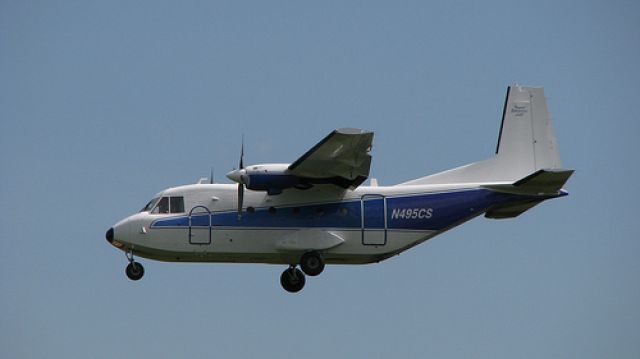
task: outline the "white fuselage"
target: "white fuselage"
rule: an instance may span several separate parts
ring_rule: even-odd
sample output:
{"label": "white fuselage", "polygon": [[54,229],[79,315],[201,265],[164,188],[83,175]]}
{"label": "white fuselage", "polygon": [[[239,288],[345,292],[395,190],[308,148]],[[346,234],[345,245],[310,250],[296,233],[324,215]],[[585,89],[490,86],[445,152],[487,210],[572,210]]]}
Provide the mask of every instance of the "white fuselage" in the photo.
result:
{"label": "white fuselage", "polygon": [[151,210],[143,211],[126,218],[114,226],[114,245],[125,251],[131,251],[140,256],[165,261],[206,262],[248,262],[294,264],[306,250],[319,250],[327,263],[359,264],[380,261],[403,251],[482,213],[492,204],[476,191],[485,191],[476,185],[454,186],[437,185],[374,187],[363,186],[354,190],[338,190],[332,186],[318,186],[304,191],[293,189],[272,197],[264,192],[246,191],[243,213],[238,215],[236,207],[237,186],[232,184],[196,184],[171,188],[159,193],[156,198],[183,198],[183,207],[175,209],[180,213],[155,213]]}

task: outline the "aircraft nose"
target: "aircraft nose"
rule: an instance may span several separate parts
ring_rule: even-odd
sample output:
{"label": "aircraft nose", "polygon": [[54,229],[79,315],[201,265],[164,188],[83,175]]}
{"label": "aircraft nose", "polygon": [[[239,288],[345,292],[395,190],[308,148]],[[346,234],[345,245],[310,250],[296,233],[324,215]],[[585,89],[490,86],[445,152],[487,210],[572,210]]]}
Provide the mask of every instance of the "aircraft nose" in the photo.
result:
{"label": "aircraft nose", "polygon": [[113,243],[114,237],[114,229],[110,227],[106,233],[106,238],[109,243]]}
{"label": "aircraft nose", "polygon": [[128,219],[124,219],[111,227],[106,232],[105,237],[108,242],[112,245],[116,247],[121,249],[129,238],[129,228],[130,224]]}

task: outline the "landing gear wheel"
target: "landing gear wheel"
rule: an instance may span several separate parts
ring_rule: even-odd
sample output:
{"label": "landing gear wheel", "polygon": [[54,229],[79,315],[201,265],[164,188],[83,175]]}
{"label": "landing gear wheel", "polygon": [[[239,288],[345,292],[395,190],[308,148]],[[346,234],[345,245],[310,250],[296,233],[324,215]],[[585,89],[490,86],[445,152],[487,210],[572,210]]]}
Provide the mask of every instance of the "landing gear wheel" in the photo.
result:
{"label": "landing gear wheel", "polygon": [[285,270],[282,274],[280,280],[282,287],[287,291],[291,293],[295,293],[300,291],[304,287],[306,280],[303,272],[299,269],[292,267]]}
{"label": "landing gear wheel", "polygon": [[324,270],[325,264],[323,259],[319,253],[314,251],[303,254],[300,260],[300,266],[302,270],[306,274],[310,276],[316,276],[320,274]]}
{"label": "landing gear wheel", "polygon": [[144,274],[144,268],[140,263],[133,261],[131,263],[127,265],[125,272],[128,278],[134,281],[136,281],[142,278]]}

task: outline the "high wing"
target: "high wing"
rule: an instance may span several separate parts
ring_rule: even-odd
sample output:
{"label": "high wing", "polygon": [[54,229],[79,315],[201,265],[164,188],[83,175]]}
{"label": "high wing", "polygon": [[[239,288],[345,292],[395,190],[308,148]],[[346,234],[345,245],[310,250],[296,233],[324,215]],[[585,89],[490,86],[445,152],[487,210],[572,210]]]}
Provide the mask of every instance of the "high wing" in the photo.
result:
{"label": "high wing", "polygon": [[326,179],[328,183],[333,183],[344,188],[355,188],[365,181],[369,175],[371,162],[370,153],[374,132],[351,128],[341,128],[333,131],[288,167],[289,173],[298,177],[322,180]]}

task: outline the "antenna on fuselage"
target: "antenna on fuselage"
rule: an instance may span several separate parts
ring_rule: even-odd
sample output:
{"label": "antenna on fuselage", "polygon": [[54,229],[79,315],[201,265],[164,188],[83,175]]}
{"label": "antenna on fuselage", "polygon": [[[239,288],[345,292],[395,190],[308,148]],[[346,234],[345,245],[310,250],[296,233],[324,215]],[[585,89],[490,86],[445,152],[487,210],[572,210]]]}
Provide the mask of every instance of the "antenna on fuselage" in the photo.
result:
{"label": "antenna on fuselage", "polygon": [[215,168],[211,167],[210,178],[209,177],[210,181],[210,182],[208,183],[213,184],[215,183],[214,178],[214,169]]}

